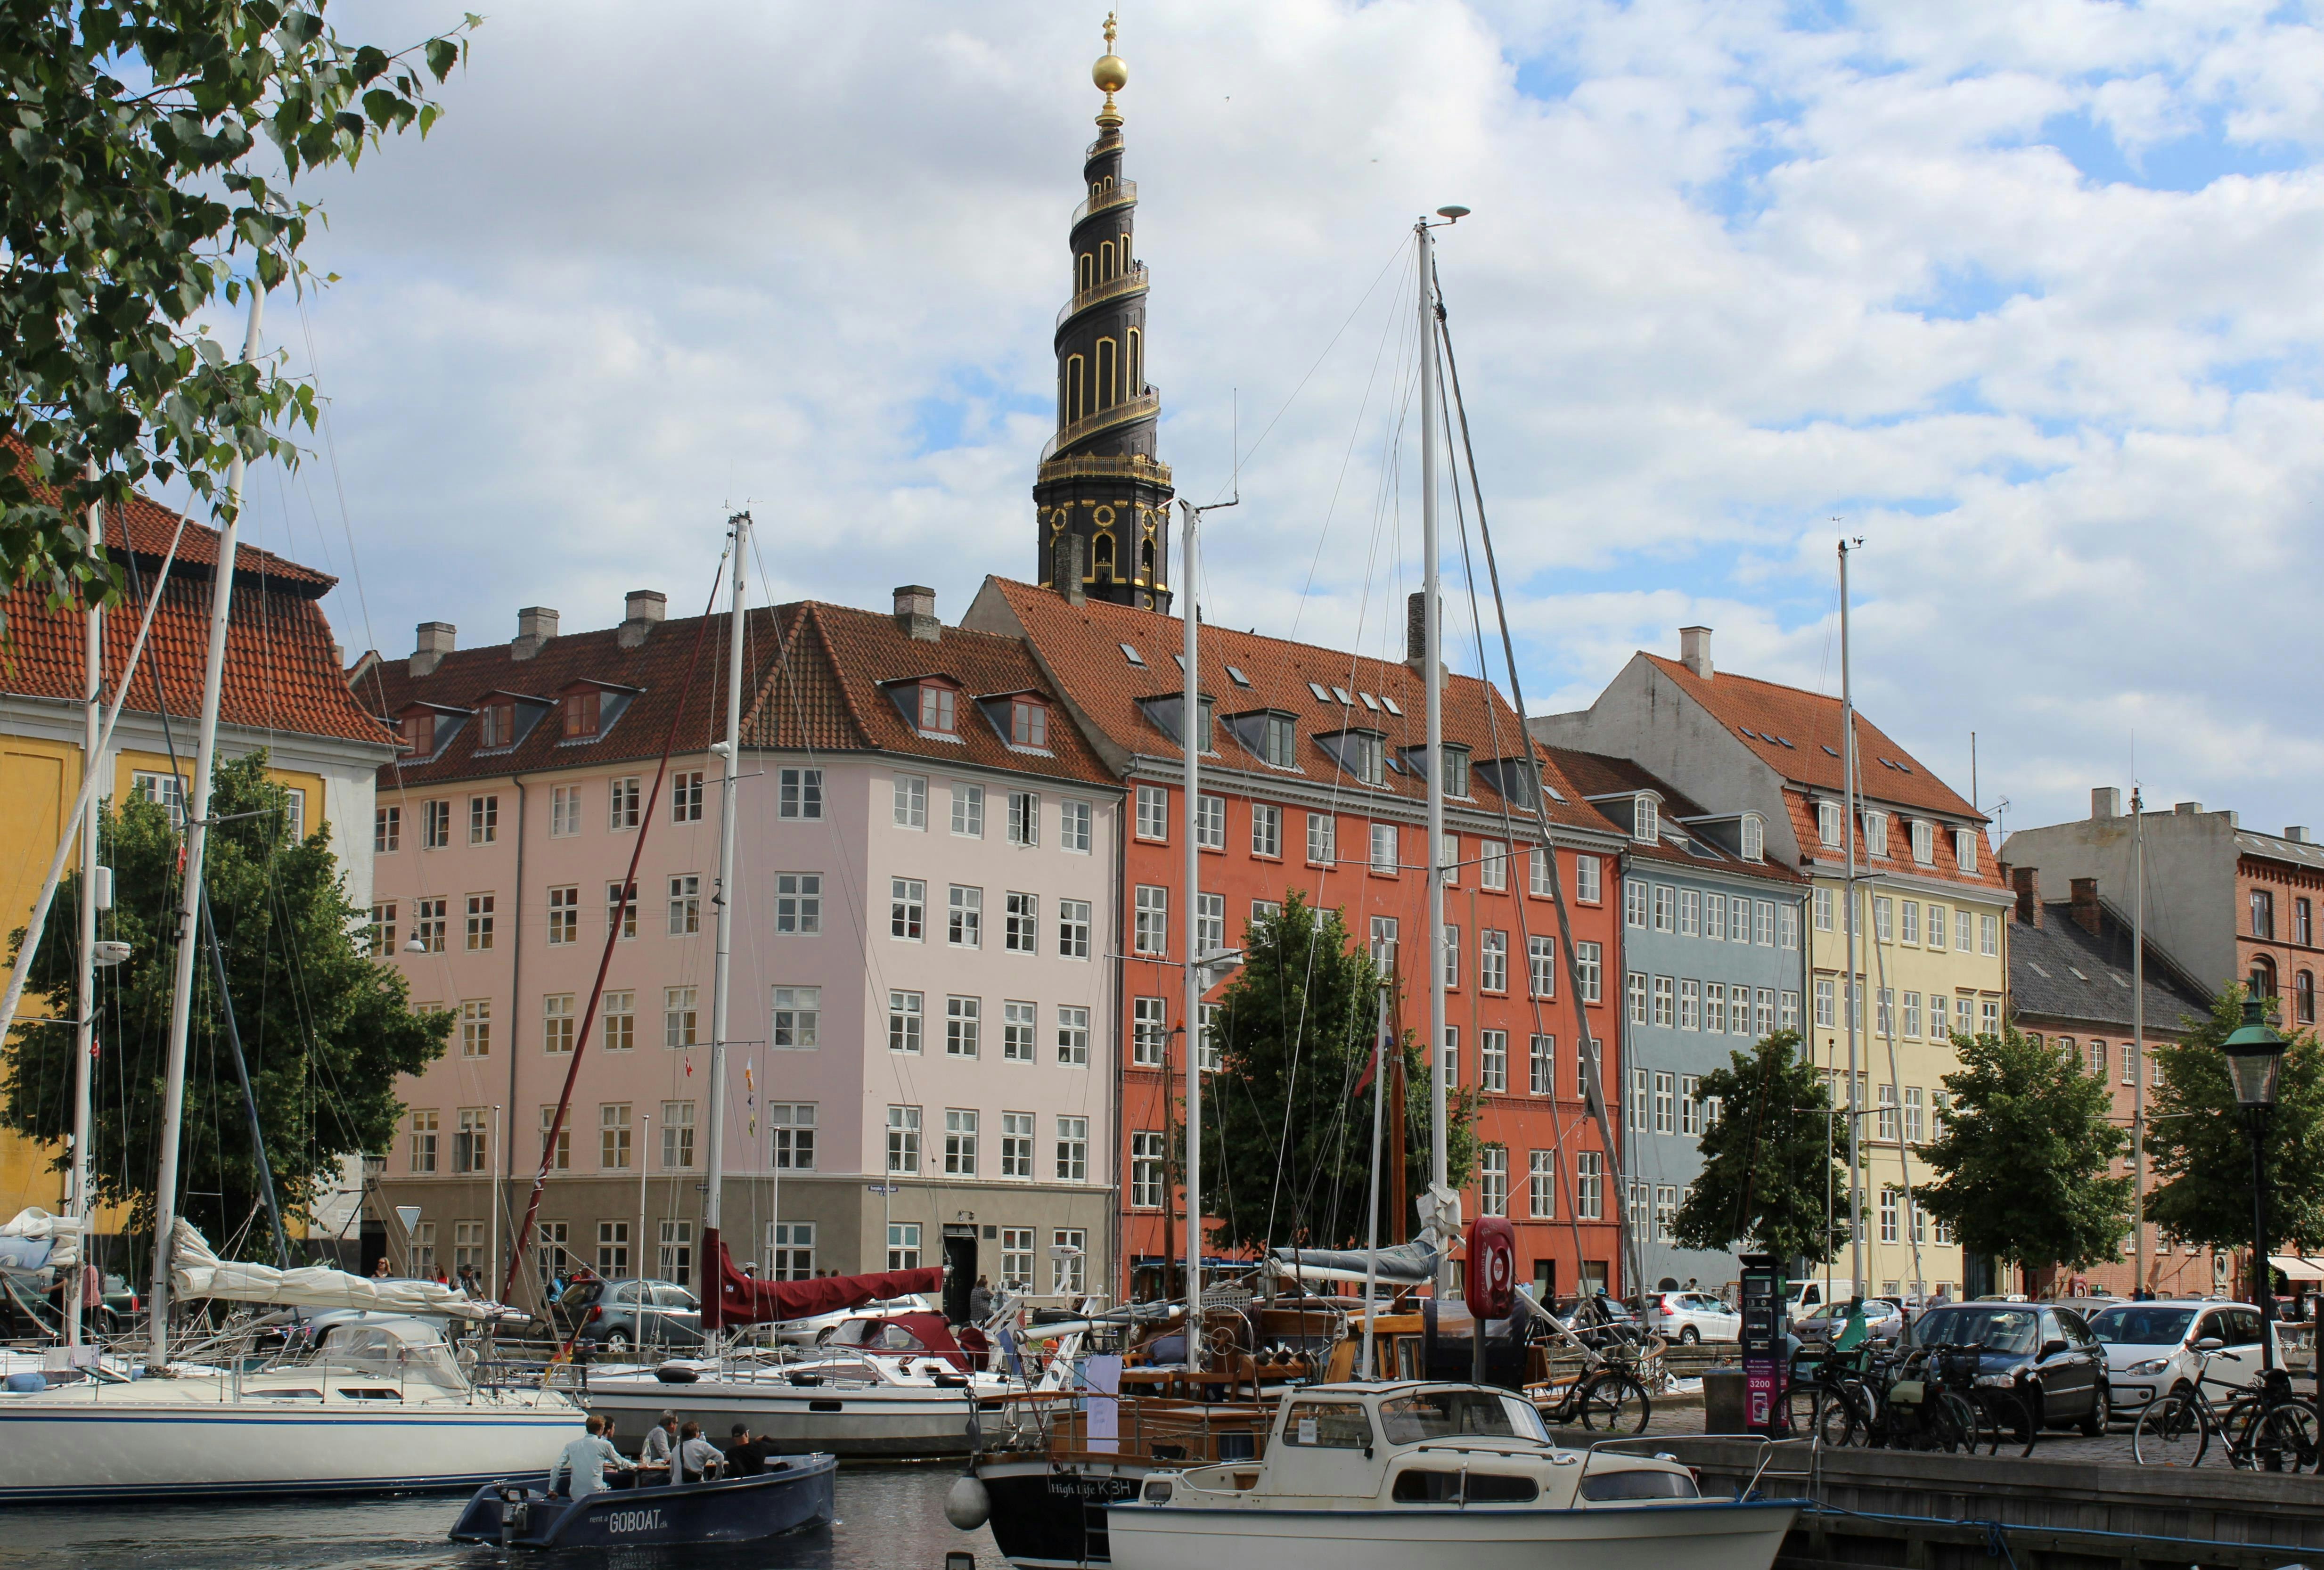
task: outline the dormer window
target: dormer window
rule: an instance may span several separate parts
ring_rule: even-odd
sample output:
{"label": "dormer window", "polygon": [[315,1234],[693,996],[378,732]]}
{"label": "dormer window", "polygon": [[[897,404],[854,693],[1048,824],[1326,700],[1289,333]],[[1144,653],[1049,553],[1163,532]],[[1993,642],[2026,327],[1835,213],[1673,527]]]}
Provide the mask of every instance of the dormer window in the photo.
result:
{"label": "dormer window", "polygon": [[[1470,796],[1470,752],[1466,747],[1445,744],[1441,748],[1443,788],[1445,796],[1464,799]],[[1406,769],[1416,778],[1425,780],[1425,746],[1404,748],[1403,762]]]}
{"label": "dormer window", "polygon": [[1262,744],[1259,750],[1264,762],[1273,767],[1288,769],[1295,767],[1296,726],[1295,718],[1285,715],[1270,714],[1263,716]]}
{"label": "dormer window", "polygon": [[1344,771],[1367,786],[1380,787],[1385,783],[1388,760],[1384,736],[1375,732],[1351,730],[1322,734],[1316,738]]}
{"label": "dormer window", "polygon": [[585,739],[594,737],[599,733],[601,712],[601,693],[595,688],[584,689],[567,693],[559,699],[561,735],[566,739]]}
{"label": "dormer window", "polygon": [[1978,867],[1977,846],[1979,834],[1975,828],[1956,828],[1953,832],[1955,854],[1958,867],[1964,872],[1974,873]]}
{"label": "dormer window", "polygon": [[503,748],[513,744],[515,727],[515,708],[512,703],[488,704],[480,711],[478,746],[484,749]]}
{"label": "dormer window", "polygon": [[1745,813],[1741,819],[1740,845],[1743,858],[1748,861],[1758,862],[1765,860],[1764,819],[1757,813]]}
{"label": "dormer window", "polygon": [[1914,859],[1918,865],[1933,866],[1935,862],[1934,841],[1934,825],[1924,819],[1916,819],[1911,823],[1911,839]]}
{"label": "dormer window", "polygon": [[423,711],[408,715],[403,718],[401,728],[403,740],[418,753],[424,755],[433,753],[434,745],[435,715]]}
{"label": "dormer window", "polygon": [[1047,747],[1047,705],[1035,699],[1020,697],[1013,700],[1010,706],[1010,739],[1015,745],[1043,750]]}
{"label": "dormer window", "polygon": [[[1139,700],[1140,706],[1147,717],[1174,743],[1184,746],[1185,728],[1183,720],[1184,698],[1182,694],[1172,693]],[[1202,753],[1213,752],[1213,706],[1212,698],[1197,695],[1198,708],[1196,750]]]}
{"label": "dormer window", "polygon": [[922,683],[918,689],[918,726],[921,731],[949,734],[955,733],[955,694],[951,688],[932,683]]}
{"label": "dormer window", "polygon": [[1886,812],[1865,809],[1859,813],[1868,856],[1886,859],[1887,853]]}
{"label": "dormer window", "polygon": [[1819,838],[1822,845],[1836,848],[1841,845],[1843,828],[1842,808],[1840,804],[1832,801],[1819,801],[1817,805]]}
{"label": "dormer window", "polygon": [[1659,803],[1657,799],[1649,794],[1640,794],[1633,799],[1633,838],[1639,843],[1655,843],[1659,838]]}

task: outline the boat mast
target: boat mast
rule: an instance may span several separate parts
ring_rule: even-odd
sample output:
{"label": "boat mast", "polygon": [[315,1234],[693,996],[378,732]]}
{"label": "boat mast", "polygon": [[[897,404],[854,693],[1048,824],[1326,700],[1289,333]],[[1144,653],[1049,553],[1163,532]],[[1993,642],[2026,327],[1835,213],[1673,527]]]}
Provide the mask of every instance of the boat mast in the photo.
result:
{"label": "boat mast", "polygon": [[[81,1345],[83,1279],[89,1267],[86,1223],[91,1212],[88,1193],[93,1104],[91,1060],[95,1044],[95,947],[97,931],[99,799],[92,793],[85,795],[81,817],[81,877],[73,1087],[73,1122],[67,1209],[68,1216],[81,1224],[78,1238],[81,1260],[69,1278],[61,1305],[67,1346]],[[92,595],[85,618],[84,771],[99,771],[103,702],[102,670],[103,613],[100,601]],[[103,503],[93,503],[88,511],[88,553],[95,559],[103,553]]]}
{"label": "boat mast", "polygon": [[[1426,779],[1425,837],[1429,969],[1426,983],[1430,1080],[1431,1183],[1438,1193],[1449,1188],[1447,1113],[1449,1077],[1445,1053],[1443,811],[1443,714],[1436,450],[1438,424],[1432,226],[1425,217],[1416,222],[1418,322],[1416,352],[1421,377],[1424,638]],[[1451,1293],[1450,1238],[1439,1236],[1436,1293],[1440,1301]],[[1440,1224],[1432,1197],[1432,1230]]]}
{"label": "boat mast", "polygon": [[735,850],[745,583],[744,558],[752,519],[747,512],[737,512],[728,520],[733,566],[724,737],[710,749],[722,759],[719,868],[713,893],[715,928],[708,1095],[707,1167],[704,1195],[704,1261],[706,1273],[718,1265],[715,1256],[720,1230],[733,904],[732,894]]}
{"label": "boat mast", "polygon": [[2143,825],[2143,799],[2138,784],[2134,780],[2131,800],[2135,839],[2135,882],[2133,924],[2133,1052],[2135,1057],[2133,1135],[2135,1271],[2134,1291],[2153,1289],[2144,1208],[2145,1165],[2145,1100],[2144,1089],[2148,1075],[2144,1037],[2144,930],[2145,863]]}
{"label": "boat mast", "polygon": [[1182,1008],[1185,1082],[1186,1363],[1190,1371],[1202,1369],[1202,1109],[1200,1001],[1204,975],[1199,947],[1199,817],[1200,689],[1198,651],[1199,628],[1199,526],[1202,511],[1182,498],[1184,598],[1181,730],[1185,829],[1184,995]]}
{"label": "boat mast", "polygon": [[1841,1003],[1846,1022],[1848,1048],[1848,1156],[1849,1177],[1851,1298],[1863,1295],[1868,1274],[1860,1172],[1861,1121],[1858,1031],[1862,988],[1858,974],[1858,762],[1850,679],[1848,565],[1850,545],[1844,538],[1838,545],[1843,716],[1842,753],[1844,777],[1846,881],[1845,944],[1846,965]]}
{"label": "boat mast", "polygon": [[[149,1371],[158,1374],[167,1371],[171,1233],[175,1225],[189,1034],[196,957],[200,942],[199,917],[219,705],[236,559],[245,464],[238,434],[227,481],[226,515],[217,542],[208,647],[191,788],[182,799],[186,836],[165,1071],[163,1112],[154,1200],[155,1226],[151,1287]],[[245,365],[255,357],[263,313],[263,293],[252,282],[245,339],[240,357]]]}
{"label": "boat mast", "polygon": [[1377,1378],[1375,1360],[1375,1322],[1379,1313],[1376,1298],[1384,1106],[1388,1089],[1386,1059],[1388,1047],[1389,979],[1384,974],[1379,981],[1372,1069],[1372,1101],[1371,1157],[1367,1221],[1364,1295],[1365,1315],[1361,1348],[1360,1379]]}

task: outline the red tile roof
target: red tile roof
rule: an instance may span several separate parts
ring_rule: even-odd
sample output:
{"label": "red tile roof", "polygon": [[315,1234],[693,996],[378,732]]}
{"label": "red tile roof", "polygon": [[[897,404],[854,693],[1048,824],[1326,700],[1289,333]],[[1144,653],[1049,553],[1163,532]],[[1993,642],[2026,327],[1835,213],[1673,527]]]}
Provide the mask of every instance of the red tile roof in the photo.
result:
{"label": "red tile roof", "polygon": [[[1649,790],[1661,797],[1661,814],[1665,821],[1711,817],[1707,809],[1629,759],[1554,746],[1545,751],[1585,798]],[[1627,847],[1629,854],[1707,871],[1737,873],[1785,883],[1801,883],[1806,880],[1788,867],[1772,861],[1750,862],[1729,851],[1703,833],[1688,830],[1689,837],[1698,845],[1715,853],[1707,856],[1677,847],[1665,839],[1648,845],[1630,836]]]}
{"label": "red tile roof", "polygon": [[[1425,780],[1415,772],[1390,771],[1382,790],[1358,785],[1315,741],[1318,736],[1350,728],[1383,733],[1392,757],[1425,740],[1425,689],[1420,674],[1406,666],[1204,623],[1200,636],[1201,688],[1222,717],[1266,708],[1290,713],[1299,723],[1298,762],[1309,782],[1333,783],[1369,795],[1425,799]],[[1139,700],[1180,693],[1184,623],[1161,613],[1094,601],[1074,606],[1051,590],[993,577],[986,589],[1001,596],[1084,720],[1124,753],[1175,760],[1181,747],[1148,716]],[[1520,718],[1493,686],[1473,678],[1452,675],[1443,686],[1443,735],[1448,743],[1469,747],[1473,763],[1531,753],[1542,759],[1545,782],[1561,796],[1547,802],[1552,821],[1594,833],[1618,833],[1528,738]],[[1238,746],[1221,726],[1216,745],[1238,768],[1260,776],[1271,771]],[[1488,780],[1472,774],[1473,808],[1498,815],[1505,804]],[[1122,646],[1137,649],[1144,666],[1130,664]],[[1511,802],[1510,810],[1529,820],[1532,809]],[[1334,695],[1319,700],[1310,683]]]}

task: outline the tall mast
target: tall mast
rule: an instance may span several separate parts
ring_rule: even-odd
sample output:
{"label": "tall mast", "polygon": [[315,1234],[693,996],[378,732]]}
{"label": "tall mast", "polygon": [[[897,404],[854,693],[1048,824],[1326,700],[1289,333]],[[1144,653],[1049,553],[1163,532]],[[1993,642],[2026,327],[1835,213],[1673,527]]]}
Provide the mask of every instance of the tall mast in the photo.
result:
{"label": "tall mast", "polygon": [[[81,822],[81,891],[77,984],[72,1141],[67,1204],[68,1216],[84,1224],[79,1238],[81,1259],[69,1278],[60,1307],[68,1346],[82,1344],[81,1278],[88,1268],[86,1221],[91,1212],[88,1193],[93,1109],[91,1080],[95,1032],[95,947],[97,933],[98,799],[94,792],[85,796]],[[84,771],[99,772],[103,706],[103,610],[93,596],[85,617]],[[102,554],[104,510],[98,503],[88,512],[88,550],[93,557]]]}
{"label": "tall mast", "polygon": [[[199,915],[219,705],[235,568],[245,463],[238,437],[227,479],[227,515],[218,540],[193,779],[183,801],[186,837],[165,1071],[163,1112],[155,1194],[155,1220],[150,1303],[149,1371],[160,1374],[167,1370],[171,1237],[176,1217],[187,1054],[196,957],[200,940]],[[242,362],[255,358],[264,297],[254,282],[249,283],[250,301]]]}
{"label": "tall mast", "polygon": [[716,1268],[713,1244],[720,1229],[733,906],[733,864],[735,853],[745,597],[745,552],[752,520],[747,512],[740,512],[728,520],[733,562],[731,613],[728,637],[724,725],[722,742],[711,749],[722,757],[719,869],[713,894],[715,925],[706,1180],[704,1194],[704,1248],[706,1265]]}
{"label": "tall mast", "polygon": [[1860,1172],[1861,1113],[1858,1032],[1862,987],[1858,975],[1858,761],[1850,682],[1849,609],[1848,581],[1849,542],[1843,539],[1839,545],[1843,718],[1842,753],[1844,774],[1846,865],[1845,964],[1841,1004],[1847,1027],[1848,1056],[1847,1090],[1852,1297],[1863,1295],[1868,1274]]}
{"label": "tall mast", "polygon": [[[1431,226],[1425,217],[1416,223],[1418,324],[1416,343],[1421,378],[1424,640],[1426,780],[1425,839],[1429,971],[1426,982],[1430,1080],[1431,1182],[1439,1191],[1449,1188],[1447,1116],[1449,1077],[1445,1049],[1444,956],[1443,780],[1440,596],[1436,453],[1438,422]],[[1446,1239],[1439,1239],[1437,1297],[1449,1295],[1452,1270]]]}
{"label": "tall mast", "polygon": [[2136,1066],[2134,1082],[2133,1150],[2135,1265],[2134,1290],[2152,1290],[2144,1207],[2145,1166],[2145,1100],[2144,1087],[2148,1076],[2144,1030],[2144,927],[2145,866],[2143,824],[2143,799],[2138,784],[2134,780],[2131,801],[2135,836],[2135,882],[2133,923],[2133,1055]]}
{"label": "tall mast", "polygon": [[1181,716],[1185,830],[1184,993],[1182,1013],[1185,1054],[1187,1321],[1186,1358],[1190,1370],[1202,1367],[1202,1141],[1203,1130],[1200,1001],[1204,974],[1199,944],[1199,779],[1200,728],[1198,641],[1199,637],[1199,509],[1181,498],[1184,519],[1183,568],[1184,679]]}

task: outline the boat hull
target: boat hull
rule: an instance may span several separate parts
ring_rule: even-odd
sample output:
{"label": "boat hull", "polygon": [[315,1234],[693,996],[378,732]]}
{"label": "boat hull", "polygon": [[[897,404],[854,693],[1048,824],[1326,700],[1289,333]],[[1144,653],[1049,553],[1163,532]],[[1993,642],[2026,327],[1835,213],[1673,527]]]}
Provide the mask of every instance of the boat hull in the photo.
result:
{"label": "boat hull", "polygon": [[1461,1507],[1377,1510],[1351,1501],[1350,1509],[1209,1508],[1132,1503],[1107,1509],[1112,1570],[1535,1570],[1554,1560],[1559,1570],[1768,1570],[1800,1509],[1799,1501],[1696,1501],[1550,1510]]}
{"label": "boat hull", "polygon": [[452,1541],[499,1545],[505,1519],[512,1547],[560,1549],[744,1543],[829,1522],[834,1519],[836,1457],[823,1455],[801,1457],[778,1473],[698,1483],[602,1491],[578,1501],[544,1498],[537,1487],[505,1481],[478,1490],[449,1535]]}
{"label": "boat hull", "polygon": [[634,1453],[664,1410],[701,1424],[703,1433],[723,1439],[737,1423],[782,1454],[913,1458],[965,1455],[971,1449],[972,1392],[965,1389],[795,1387],[786,1383],[715,1380],[668,1384],[650,1378],[591,1381],[587,1397],[591,1409],[612,1419],[616,1447]]}
{"label": "boat hull", "polygon": [[1084,1462],[1064,1468],[1041,1458],[984,1460],[973,1469],[990,1498],[989,1526],[1001,1556],[1021,1570],[1054,1570],[1109,1563],[1106,1506],[1134,1499],[1153,1464],[1127,1460],[1115,1464]]}

